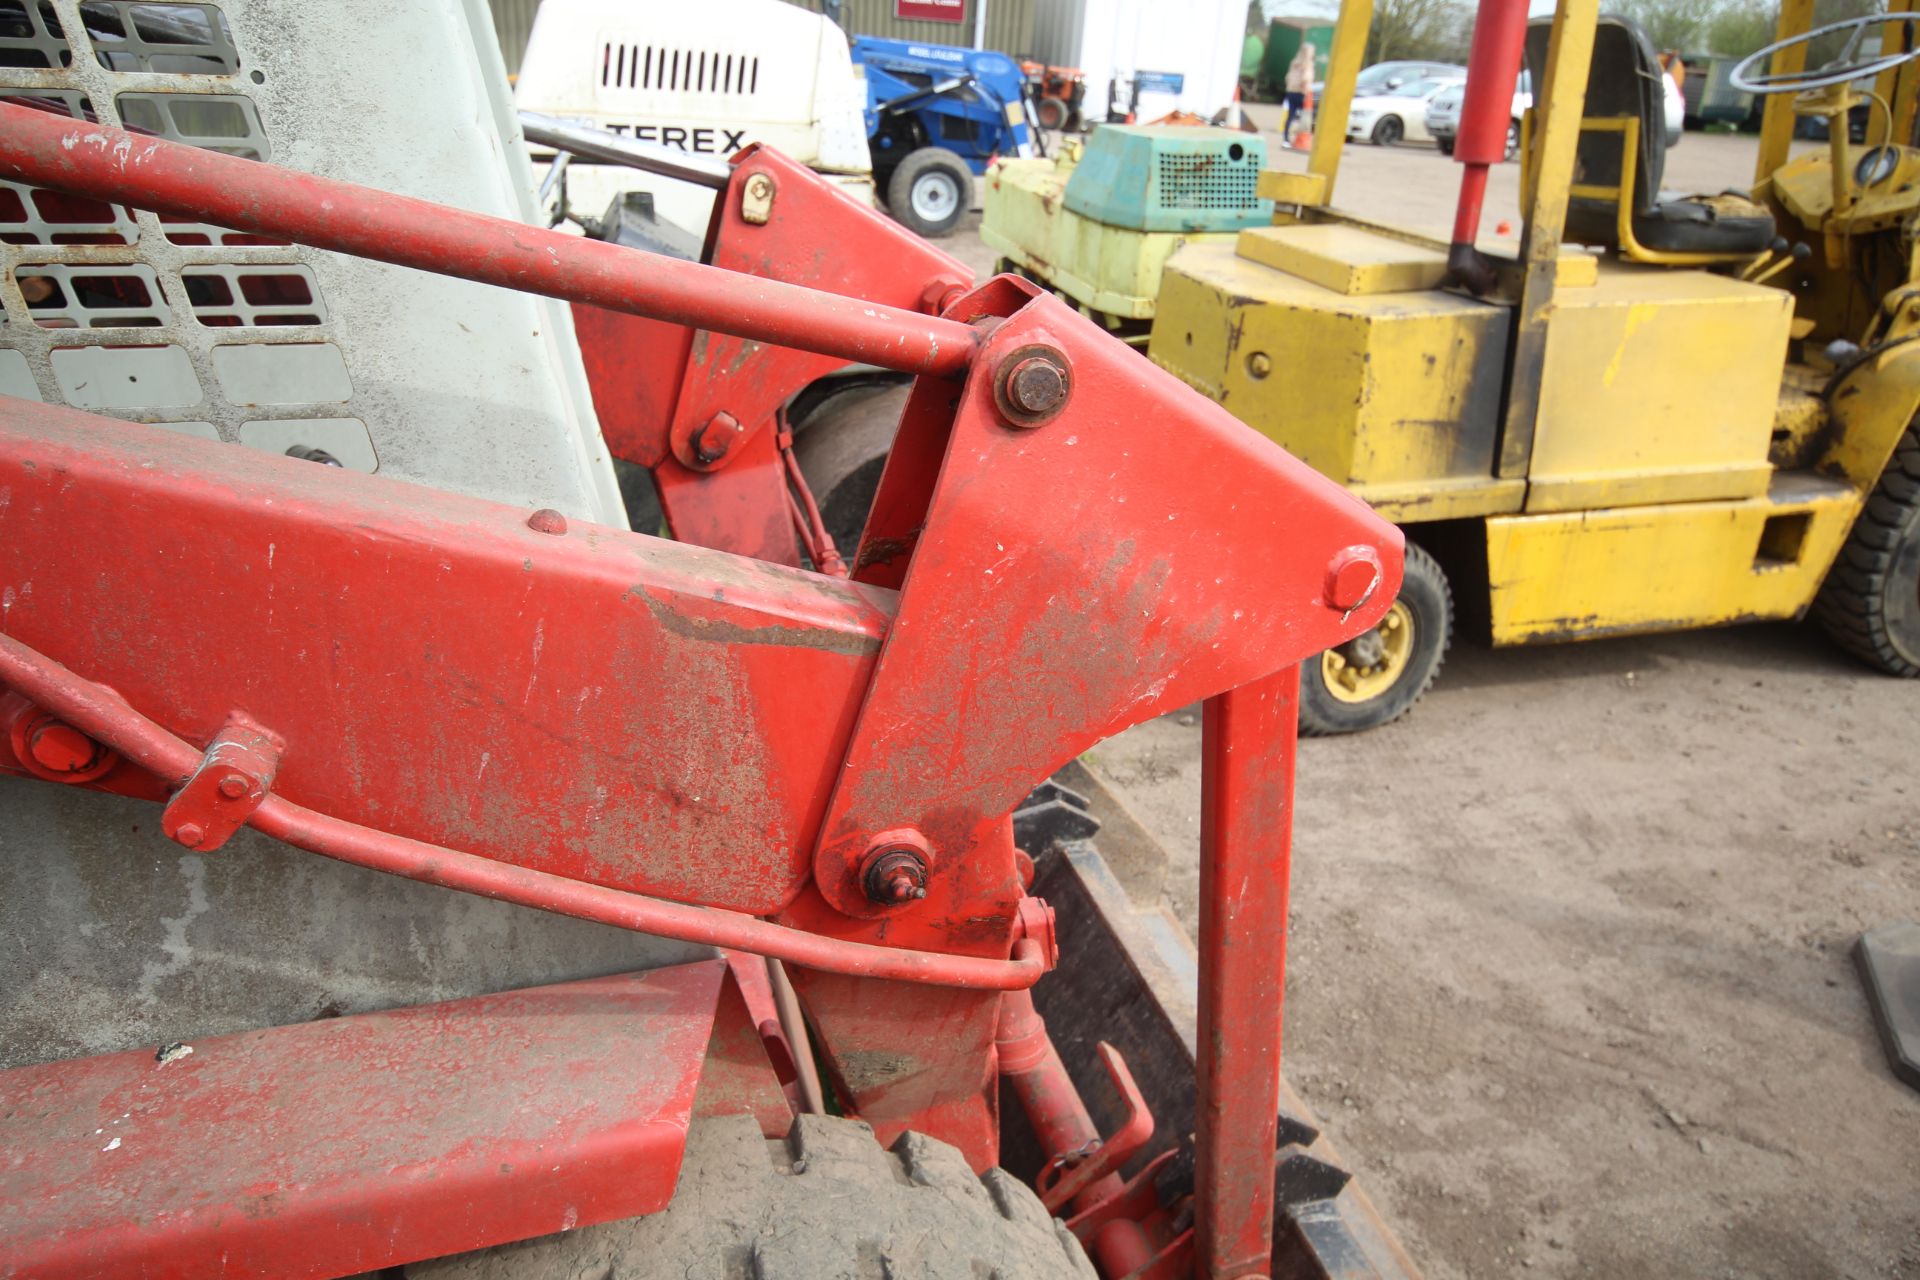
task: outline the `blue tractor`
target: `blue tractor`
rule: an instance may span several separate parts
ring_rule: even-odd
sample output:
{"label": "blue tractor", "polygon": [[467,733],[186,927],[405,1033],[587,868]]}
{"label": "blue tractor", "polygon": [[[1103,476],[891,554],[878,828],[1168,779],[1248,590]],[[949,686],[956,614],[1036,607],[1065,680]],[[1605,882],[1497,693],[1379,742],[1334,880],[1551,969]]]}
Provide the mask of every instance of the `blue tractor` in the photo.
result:
{"label": "blue tractor", "polygon": [[994,155],[1032,155],[1024,101],[1026,79],[1018,63],[1002,53],[863,36],[852,41],[852,60],[864,69],[867,91],[866,117],[876,186],[894,219],[925,237],[950,235],[972,204],[973,176],[983,174]]}

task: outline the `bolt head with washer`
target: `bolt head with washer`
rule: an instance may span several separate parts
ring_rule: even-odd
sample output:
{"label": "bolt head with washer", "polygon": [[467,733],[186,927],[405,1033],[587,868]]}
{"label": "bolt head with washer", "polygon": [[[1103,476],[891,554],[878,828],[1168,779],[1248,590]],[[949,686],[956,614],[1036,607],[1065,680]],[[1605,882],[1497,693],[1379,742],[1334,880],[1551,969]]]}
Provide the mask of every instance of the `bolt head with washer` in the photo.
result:
{"label": "bolt head with washer", "polygon": [[1071,367],[1064,353],[1049,345],[1037,344],[1017,349],[1002,361],[995,382],[995,403],[1008,424],[1021,428],[1037,427],[1056,416],[1071,397],[1073,380]]}
{"label": "bolt head with washer", "polygon": [[859,877],[862,890],[869,900],[884,907],[904,906],[925,898],[932,861],[931,851],[924,837],[910,827],[881,833],[873,842],[861,862]]}

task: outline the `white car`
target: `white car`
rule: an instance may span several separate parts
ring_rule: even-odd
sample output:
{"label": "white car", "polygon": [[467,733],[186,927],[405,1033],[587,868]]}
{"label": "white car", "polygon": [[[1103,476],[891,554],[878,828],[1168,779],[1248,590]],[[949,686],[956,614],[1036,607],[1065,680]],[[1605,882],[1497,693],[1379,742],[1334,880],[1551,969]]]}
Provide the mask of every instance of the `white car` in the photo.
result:
{"label": "white car", "polygon": [[1431,141],[1426,121],[1428,103],[1451,86],[1462,82],[1455,79],[1414,81],[1385,93],[1356,97],[1351,104],[1346,134],[1350,140],[1364,139],[1382,147],[1406,141]]}
{"label": "white car", "polygon": [[[1449,86],[1429,101],[1425,115],[1426,128],[1442,154],[1452,155],[1465,91],[1464,83]],[[1512,100],[1505,158],[1512,159],[1518,154],[1521,131],[1521,121],[1532,104],[1529,72],[1521,71]]]}

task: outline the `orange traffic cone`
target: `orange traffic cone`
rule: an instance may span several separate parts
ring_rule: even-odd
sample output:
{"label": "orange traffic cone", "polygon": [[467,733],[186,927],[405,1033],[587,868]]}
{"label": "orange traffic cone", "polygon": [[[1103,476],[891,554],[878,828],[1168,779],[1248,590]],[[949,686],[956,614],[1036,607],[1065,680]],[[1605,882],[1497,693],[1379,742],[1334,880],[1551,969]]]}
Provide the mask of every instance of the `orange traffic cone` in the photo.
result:
{"label": "orange traffic cone", "polygon": [[[1295,132],[1290,144],[1294,150],[1306,150],[1311,148],[1313,139],[1310,124]],[[1314,109],[1314,100],[1312,91],[1310,86],[1304,94],[1303,118],[1310,120]]]}

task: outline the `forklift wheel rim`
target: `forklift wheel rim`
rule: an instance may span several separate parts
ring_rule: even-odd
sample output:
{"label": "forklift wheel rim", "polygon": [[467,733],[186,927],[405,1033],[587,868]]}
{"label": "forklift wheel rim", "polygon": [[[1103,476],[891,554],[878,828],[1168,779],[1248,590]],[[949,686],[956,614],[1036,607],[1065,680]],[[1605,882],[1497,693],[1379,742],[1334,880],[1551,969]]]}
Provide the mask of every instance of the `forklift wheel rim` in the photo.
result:
{"label": "forklift wheel rim", "polygon": [[959,201],[958,186],[950,175],[934,170],[924,174],[913,183],[910,198],[914,214],[929,223],[939,223],[951,216]]}
{"label": "forklift wheel rim", "polygon": [[1368,702],[1383,696],[1396,686],[1409,669],[1415,648],[1415,620],[1411,610],[1404,601],[1396,600],[1373,633],[1380,638],[1383,651],[1381,661],[1366,668],[1351,663],[1336,649],[1329,649],[1322,654],[1322,677],[1328,692],[1338,701],[1351,704]]}

